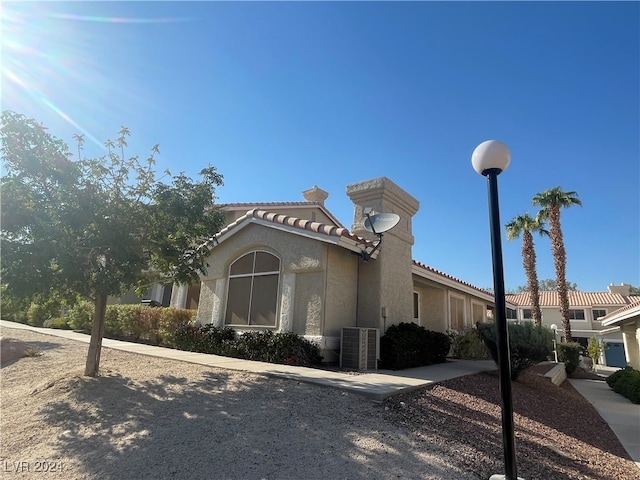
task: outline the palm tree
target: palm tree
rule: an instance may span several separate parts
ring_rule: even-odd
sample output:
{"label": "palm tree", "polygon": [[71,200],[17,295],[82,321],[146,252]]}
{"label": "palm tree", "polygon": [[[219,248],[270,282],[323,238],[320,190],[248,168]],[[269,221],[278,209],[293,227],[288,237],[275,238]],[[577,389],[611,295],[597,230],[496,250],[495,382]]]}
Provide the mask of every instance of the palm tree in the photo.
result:
{"label": "palm tree", "polygon": [[522,247],[523,266],[527,277],[528,287],[531,299],[532,315],[535,325],[540,326],[542,322],[542,315],[540,307],[539,294],[539,287],[536,270],[536,255],[534,245],[532,232],[537,232],[542,236],[548,234],[544,220],[540,213],[533,217],[527,213],[514,217],[506,226],[507,239],[510,241],[520,237],[521,233],[523,238]]}
{"label": "palm tree", "polygon": [[557,288],[563,325],[563,330],[565,341],[568,342],[572,341],[571,330],[569,315],[569,308],[568,293],[566,281],[566,253],[560,221],[560,211],[561,207],[568,208],[574,205],[582,205],[577,193],[573,191],[567,192],[563,192],[559,186],[534,195],[531,203],[542,208],[541,214],[549,221],[550,231],[549,235],[551,240],[552,248],[556,273]]}

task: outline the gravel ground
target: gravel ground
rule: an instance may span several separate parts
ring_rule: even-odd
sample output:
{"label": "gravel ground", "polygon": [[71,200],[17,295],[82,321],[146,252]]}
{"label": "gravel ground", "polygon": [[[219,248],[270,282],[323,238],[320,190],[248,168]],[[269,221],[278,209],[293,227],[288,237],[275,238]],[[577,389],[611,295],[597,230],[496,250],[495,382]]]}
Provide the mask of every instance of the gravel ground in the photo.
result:
{"label": "gravel ground", "polygon": [[[202,479],[485,479],[503,470],[498,381],[496,374],[478,374],[435,384],[414,392],[392,397],[380,405],[360,396],[335,389],[122,352],[103,348],[100,378],[82,377],[88,345],[24,330],[2,328],[2,335],[25,343],[40,353],[8,363],[2,367],[0,471],[2,478],[103,479]],[[612,480],[640,479],[640,472],[596,410],[566,382],[559,388],[532,371],[513,384],[517,452],[519,475],[527,480],[583,479]]]}

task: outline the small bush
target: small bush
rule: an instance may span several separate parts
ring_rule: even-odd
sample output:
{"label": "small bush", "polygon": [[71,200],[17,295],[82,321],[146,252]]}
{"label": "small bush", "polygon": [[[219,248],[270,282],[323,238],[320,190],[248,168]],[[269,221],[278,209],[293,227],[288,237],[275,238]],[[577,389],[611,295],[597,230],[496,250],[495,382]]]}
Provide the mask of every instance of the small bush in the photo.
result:
{"label": "small bush", "polygon": [[163,308],[158,327],[158,338],[161,345],[173,346],[173,342],[174,334],[181,325],[187,325],[192,323],[197,313],[197,310],[170,308]]}
{"label": "small bush", "polygon": [[58,318],[49,319],[44,322],[43,327],[47,328],[64,329],[70,329],[70,327],[67,322],[67,318],[62,317],[58,317]]}
{"label": "small bush", "polygon": [[640,404],[640,371],[636,370],[631,367],[626,367],[626,368],[616,371],[606,379],[607,383],[615,392],[624,396],[636,404]]}
{"label": "small bush", "polygon": [[67,322],[72,330],[90,331],[91,329],[95,308],[93,303],[83,300],[74,305],[68,312],[68,318]]}
{"label": "small bush", "polygon": [[491,358],[491,354],[483,342],[475,328],[467,328],[463,332],[451,331],[447,334],[451,340],[451,351],[450,355],[455,358],[480,359],[486,359]]}
{"label": "small bush", "polygon": [[181,350],[212,354],[225,355],[229,352],[229,343],[235,340],[235,331],[229,327],[216,327],[210,324],[203,326],[198,326],[190,324],[180,324],[176,329],[173,339],[176,348]]}
{"label": "small bush", "polygon": [[[546,360],[548,356],[553,349],[553,333],[549,329],[537,326],[528,322],[524,324],[508,324],[511,374],[511,380],[516,380],[518,376],[530,367]],[[487,347],[494,361],[498,364],[497,341],[497,327],[495,323],[486,323],[477,325],[478,334]]]}
{"label": "small bush", "polygon": [[33,301],[27,311],[27,323],[32,326],[42,327],[45,321],[55,317],[59,316],[60,312],[61,304],[52,298],[50,299]]}
{"label": "small bush", "polygon": [[414,323],[407,323],[403,322],[388,328],[380,340],[380,368],[397,370],[445,362],[451,346],[451,339],[444,333],[430,331]]}
{"label": "small bush", "polygon": [[29,299],[17,297],[7,292],[7,285],[3,284],[0,288],[0,313],[2,319],[9,320],[25,324],[27,321],[27,313],[30,303]]}
{"label": "small bush", "polygon": [[562,342],[557,345],[558,358],[560,362],[564,362],[567,374],[573,373],[578,367],[580,363],[580,357],[583,347],[577,342]]}
{"label": "small bush", "polygon": [[307,366],[318,365],[323,361],[318,346],[304,338],[292,333],[274,333],[270,331],[253,331],[237,336],[235,331],[229,327],[217,327],[210,324],[201,327],[183,323],[178,325],[173,338],[173,342],[178,349],[265,362]]}
{"label": "small bush", "polygon": [[138,304],[125,304],[121,305],[109,305],[106,310],[114,310],[114,326],[117,330],[113,331],[109,329],[109,325],[104,326],[108,335],[114,336],[127,339],[134,341],[139,341],[141,337],[145,334],[145,327],[142,322],[141,317],[141,309],[151,307],[144,307]]}

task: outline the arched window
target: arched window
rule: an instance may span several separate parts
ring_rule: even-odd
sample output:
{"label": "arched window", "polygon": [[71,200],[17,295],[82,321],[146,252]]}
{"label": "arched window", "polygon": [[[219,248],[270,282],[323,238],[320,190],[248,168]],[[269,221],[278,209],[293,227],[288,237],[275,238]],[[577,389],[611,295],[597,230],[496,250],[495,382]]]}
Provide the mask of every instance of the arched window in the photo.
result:
{"label": "arched window", "polygon": [[280,270],[280,262],[279,258],[265,251],[255,251],[244,255],[230,265],[228,291],[225,318],[225,325],[245,325],[276,326],[276,311]]}

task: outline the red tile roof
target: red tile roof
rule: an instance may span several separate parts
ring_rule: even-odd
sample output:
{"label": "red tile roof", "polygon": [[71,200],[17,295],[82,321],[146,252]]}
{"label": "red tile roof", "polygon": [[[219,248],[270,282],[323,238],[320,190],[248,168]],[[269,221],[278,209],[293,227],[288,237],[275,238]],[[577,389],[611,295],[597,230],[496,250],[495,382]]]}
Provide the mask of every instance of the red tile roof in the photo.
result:
{"label": "red tile roof", "polygon": [[300,201],[296,202],[247,202],[233,203],[217,204],[216,206],[221,209],[227,208],[244,207],[256,207],[254,208],[263,207],[276,207],[299,206],[313,206],[317,205],[320,206],[319,202],[307,202]]}
{"label": "red tile roof", "polygon": [[345,228],[321,223],[264,210],[253,208],[244,215],[239,218],[222,229],[215,237],[218,238],[233,230],[241,224],[254,219],[265,221],[298,229],[316,233],[334,237],[345,237],[364,247],[372,247],[374,243],[350,232]]}
{"label": "red tile roof", "polygon": [[[629,304],[630,300],[634,296],[628,297],[617,293],[601,292],[591,292],[569,291],[569,306],[621,306]],[[540,291],[540,307],[548,307],[559,306],[559,299],[557,291]],[[506,300],[519,306],[531,306],[531,301],[529,291],[523,293],[506,295]]]}
{"label": "red tile roof", "polygon": [[299,207],[318,207],[324,214],[338,225],[338,226],[343,227],[340,221],[319,202],[300,201],[296,202],[270,202],[248,203],[250,202],[242,203],[227,203],[214,205],[221,210],[237,210],[244,209],[248,210],[253,209],[270,210],[282,208]]}
{"label": "red tile roof", "polygon": [[426,264],[413,260],[413,265],[433,273],[466,286],[476,290],[485,294],[492,295],[493,297],[493,293],[475,286],[469,283],[456,278],[450,275],[428,266]]}

